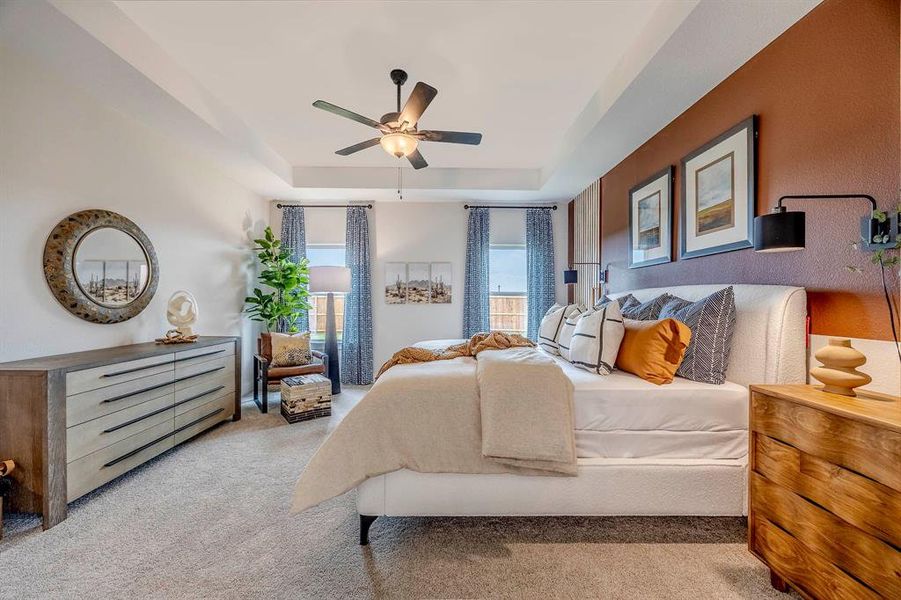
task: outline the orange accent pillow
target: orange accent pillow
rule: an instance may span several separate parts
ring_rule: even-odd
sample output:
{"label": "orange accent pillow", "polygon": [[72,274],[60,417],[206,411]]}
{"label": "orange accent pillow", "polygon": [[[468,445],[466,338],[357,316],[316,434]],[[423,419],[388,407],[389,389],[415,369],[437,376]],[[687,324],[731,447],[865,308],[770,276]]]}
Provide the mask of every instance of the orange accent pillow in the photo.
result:
{"label": "orange accent pillow", "polygon": [[680,364],[691,339],[691,329],[683,323],[671,318],[654,321],[640,321],[624,318],[625,333],[616,360],[616,366],[622,370],[636,375],[652,383],[659,385],[671,383]]}

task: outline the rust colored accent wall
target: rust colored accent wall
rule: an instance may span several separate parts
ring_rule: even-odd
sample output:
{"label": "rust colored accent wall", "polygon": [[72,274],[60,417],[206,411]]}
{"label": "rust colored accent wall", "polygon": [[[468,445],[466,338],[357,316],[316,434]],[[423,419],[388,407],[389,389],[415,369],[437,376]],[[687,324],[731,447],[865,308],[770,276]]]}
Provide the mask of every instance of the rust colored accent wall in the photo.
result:
{"label": "rust colored accent wall", "polygon": [[[807,211],[807,250],[781,254],[759,254],[746,250],[678,261],[678,231],[682,157],[751,114],[759,115],[757,214],[768,213],[780,195],[808,193],[869,193],[884,210],[898,204],[901,163],[899,112],[899,0],[826,0],[602,178],[602,260],[612,262],[611,291],[696,283],[761,283],[806,286],[813,333],[888,340],[892,338],[877,266],[867,264],[869,255],[848,248],[858,235],[858,218],[869,210],[864,201],[789,201],[788,208]],[[628,190],[638,182],[670,164],[676,165],[673,249],[674,263],[628,270]],[[865,267],[863,274],[851,273],[844,267],[851,264]],[[897,274],[892,275],[893,290],[897,298]]]}

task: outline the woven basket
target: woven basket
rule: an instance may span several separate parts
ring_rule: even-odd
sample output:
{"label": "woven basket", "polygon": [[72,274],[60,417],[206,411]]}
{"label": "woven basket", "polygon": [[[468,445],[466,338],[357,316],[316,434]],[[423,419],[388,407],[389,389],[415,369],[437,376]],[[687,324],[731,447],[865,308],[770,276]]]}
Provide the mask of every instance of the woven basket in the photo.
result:
{"label": "woven basket", "polygon": [[281,381],[281,415],[290,423],[331,415],[331,383],[329,379],[319,374],[287,377]]}

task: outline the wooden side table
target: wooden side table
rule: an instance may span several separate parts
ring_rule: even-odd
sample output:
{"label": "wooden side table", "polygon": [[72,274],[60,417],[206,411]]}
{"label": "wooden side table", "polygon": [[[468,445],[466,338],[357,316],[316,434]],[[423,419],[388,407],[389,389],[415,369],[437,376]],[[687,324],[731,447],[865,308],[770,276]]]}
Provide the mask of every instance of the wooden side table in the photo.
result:
{"label": "wooden side table", "polygon": [[751,386],[750,413],[749,526],[749,550],[770,568],[772,586],[785,592],[790,586],[807,599],[901,598],[901,412],[901,398],[879,394],[860,394],[856,398],[827,393],[809,385],[783,385],[779,386]]}

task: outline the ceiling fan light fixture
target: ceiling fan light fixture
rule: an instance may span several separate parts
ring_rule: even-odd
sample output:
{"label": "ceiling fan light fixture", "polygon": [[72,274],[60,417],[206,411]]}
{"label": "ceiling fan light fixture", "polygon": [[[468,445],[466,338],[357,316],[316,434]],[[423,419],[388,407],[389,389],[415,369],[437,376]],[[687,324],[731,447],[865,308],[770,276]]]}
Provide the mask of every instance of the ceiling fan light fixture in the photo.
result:
{"label": "ceiling fan light fixture", "polygon": [[394,132],[383,135],[380,140],[380,144],[386,152],[398,158],[407,156],[415,151],[418,145],[418,140],[414,137],[405,133],[398,132]]}

